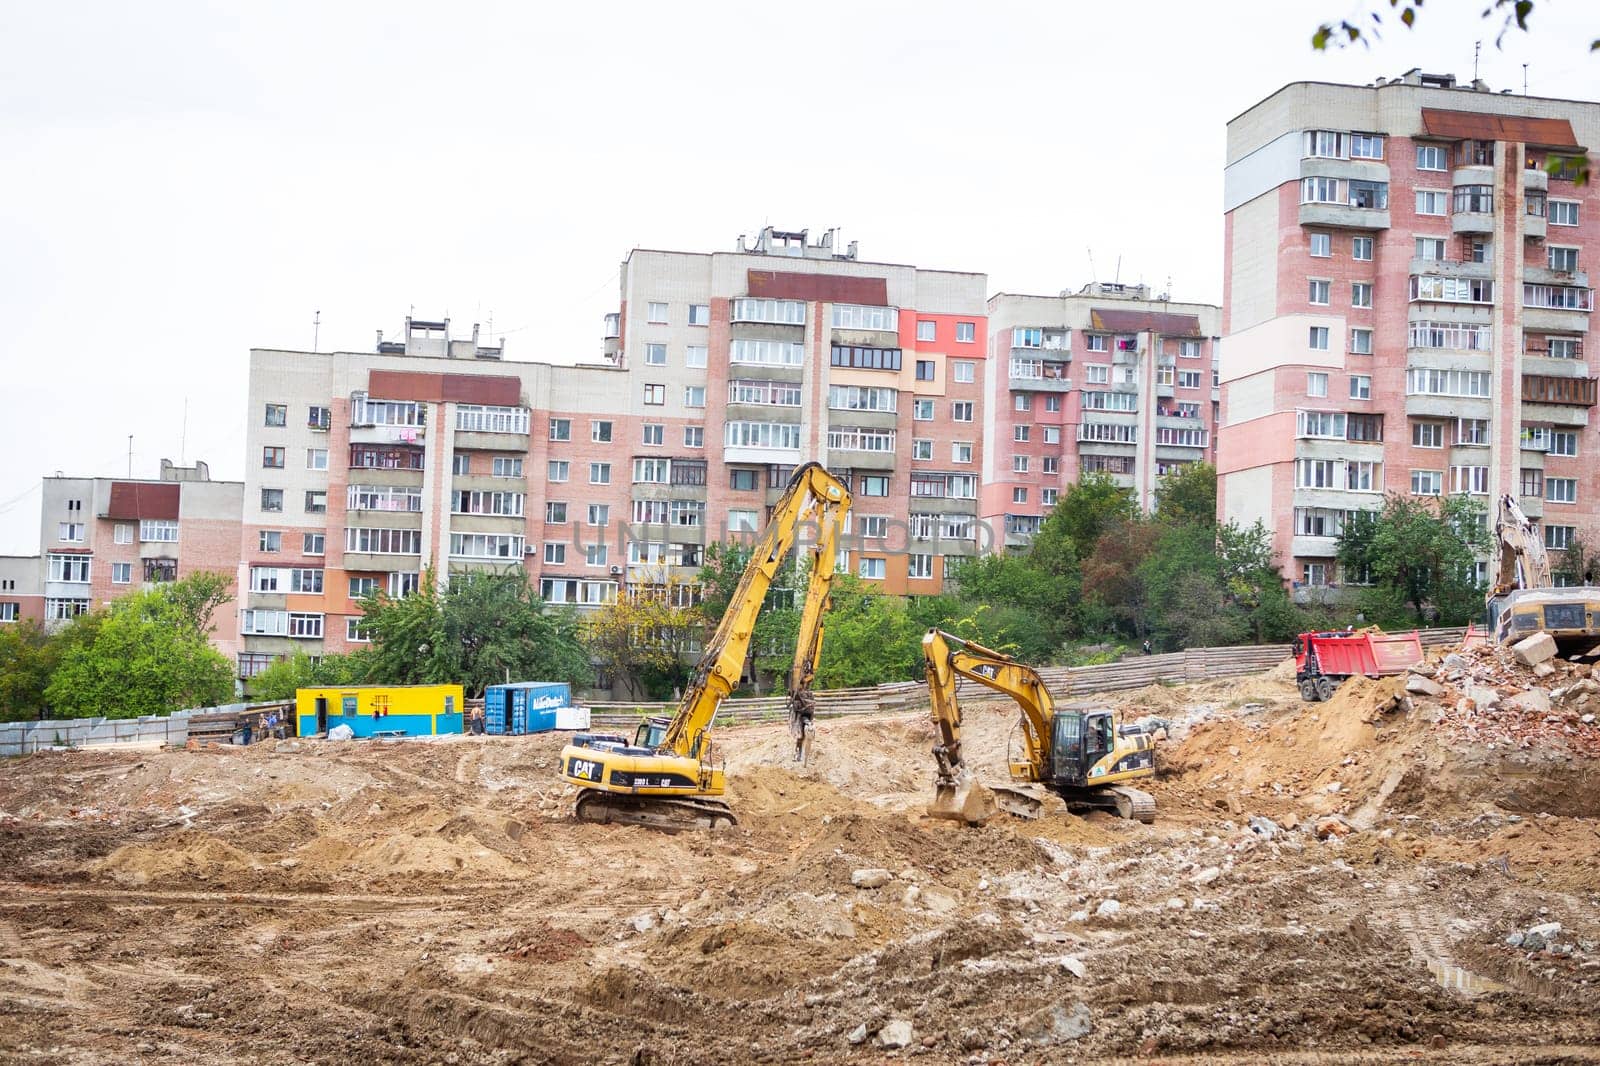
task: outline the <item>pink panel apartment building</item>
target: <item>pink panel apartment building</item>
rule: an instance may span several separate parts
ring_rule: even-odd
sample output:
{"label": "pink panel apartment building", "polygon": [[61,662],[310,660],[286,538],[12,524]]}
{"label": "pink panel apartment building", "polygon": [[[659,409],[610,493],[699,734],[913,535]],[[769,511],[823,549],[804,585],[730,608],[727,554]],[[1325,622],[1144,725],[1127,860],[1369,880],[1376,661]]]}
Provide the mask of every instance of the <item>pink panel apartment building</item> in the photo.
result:
{"label": "pink panel apartment building", "polygon": [[1600,104],[1491,93],[1485,86],[1414,72],[1367,86],[1297,83],[1286,86],[1228,123],[1221,422],[1219,430],[1219,511],[1224,519],[1265,520],[1274,530],[1278,557],[1302,602],[1362,578],[1335,565],[1336,538],[1351,511],[1380,508],[1385,492],[1427,497],[1464,492],[1487,503],[1514,492],[1555,551],[1595,519],[1600,491],[1590,413],[1596,402],[1594,359],[1586,344],[1593,299],[1587,267],[1600,238],[1596,185],[1578,185],[1556,160],[1583,156],[1600,137]]}

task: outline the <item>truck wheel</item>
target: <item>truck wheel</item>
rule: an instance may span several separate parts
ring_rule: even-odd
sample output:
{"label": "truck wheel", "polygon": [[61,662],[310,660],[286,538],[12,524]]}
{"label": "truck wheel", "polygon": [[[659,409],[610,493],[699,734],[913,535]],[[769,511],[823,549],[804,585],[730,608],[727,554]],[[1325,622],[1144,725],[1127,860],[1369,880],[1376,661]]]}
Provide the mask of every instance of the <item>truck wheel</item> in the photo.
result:
{"label": "truck wheel", "polygon": [[1319,702],[1329,700],[1334,692],[1335,686],[1332,680],[1326,677],[1319,677],[1314,682],[1316,698]]}
{"label": "truck wheel", "polygon": [[1302,699],[1307,702],[1315,702],[1317,698],[1314,683],[1311,679],[1300,680],[1298,684],[1299,691]]}

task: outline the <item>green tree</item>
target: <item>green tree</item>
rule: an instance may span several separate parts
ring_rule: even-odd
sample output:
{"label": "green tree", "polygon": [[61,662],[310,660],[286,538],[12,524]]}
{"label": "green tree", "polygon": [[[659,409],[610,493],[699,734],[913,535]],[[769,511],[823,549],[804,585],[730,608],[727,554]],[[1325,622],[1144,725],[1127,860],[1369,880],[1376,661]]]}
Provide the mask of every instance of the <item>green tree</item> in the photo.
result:
{"label": "green tree", "polygon": [[[919,619],[957,633],[957,623],[965,622],[967,629],[956,634],[1001,651],[1014,647],[1009,653],[1030,662],[1049,662],[1060,645],[1080,631],[1082,581],[1075,561],[1063,574],[1052,573],[1037,565],[1032,552],[1026,555],[987,555],[962,559],[951,571],[957,600],[912,608]],[[936,609],[939,617],[927,617]]]}
{"label": "green tree", "polygon": [[701,614],[689,604],[683,582],[664,576],[652,583],[632,585],[624,594],[590,614],[581,625],[580,638],[589,655],[609,673],[614,685],[635,697],[667,698],[685,685],[691,676],[694,660],[691,650],[694,639],[705,630]]}
{"label": "green tree", "polygon": [[185,607],[181,580],[172,587],[151,589],[118,599],[89,623],[93,632],[71,634],[83,619],[69,625],[61,660],[46,689],[52,711],[64,717],[102,716],[120,718],[167,714],[179,709],[217,705],[229,701],[234,694],[233,665],[196,632],[194,615]]}
{"label": "green tree", "polygon": [[168,594],[184,623],[194,635],[207,639],[214,628],[214,614],[217,609],[233,599],[233,578],[221,573],[208,571],[198,571],[169,586]]}
{"label": "green tree", "polygon": [[1193,463],[1185,466],[1161,478],[1155,490],[1155,513],[1158,520],[1165,522],[1190,523],[1214,527],[1216,523],[1217,505],[1217,473],[1215,467],[1207,463]]}
{"label": "green tree", "polygon": [[1465,495],[1446,496],[1437,502],[1391,494],[1378,513],[1347,522],[1338,542],[1338,560],[1347,572],[1367,577],[1372,585],[1363,592],[1362,606],[1365,616],[1381,625],[1427,624],[1432,618],[1442,625],[1461,625],[1481,614],[1483,590],[1476,579],[1475,559],[1488,553],[1490,545],[1482,506]]}
{"label": "green tree", "polygon": [[27,721],[43,717],[47,707],[45,695],[49,680],[58,663],[62,642],[53,640],[41,625],[30,619],[0,627],[0,722]]}
{"label": "green tree", "polygon": [[1049,573],[1064,575],[1076,569],[1078,561],[1087,559],[1107,530],[1138,517],[1138,508],[1130,490],[1121,487],[1108,475],[1093,472],[1085,474],[1063,494],[1031,543],[1029,555],[1035,565]]}
{"label": "green tree", "polygon": [[1163,531],[1158,523],[1131,517],[1108,523],[1082,567],[1085,598],[1092,610],[1090,617],[1102,627],[1142,640],[1150,635],[1152,627],[1149,591],[1140,567],[1153,551]]}
{"label": "green tree", "polygon": [[840,574],[833,580],[832,609],[826,618],[824,639],[816,676],[818,688],[857,687],[922,677],[921,639],[922,629],[901,598],[883,595],[850,574]]}
{"label": "green tree", "polygon": [[262,701],[292,699],[299,688],[352,685],[367,682],[370,665],[365,650],[345,655],[326,655],[315,661],[297,649],[290,656],[277,660],[248,681],[249,698]]}

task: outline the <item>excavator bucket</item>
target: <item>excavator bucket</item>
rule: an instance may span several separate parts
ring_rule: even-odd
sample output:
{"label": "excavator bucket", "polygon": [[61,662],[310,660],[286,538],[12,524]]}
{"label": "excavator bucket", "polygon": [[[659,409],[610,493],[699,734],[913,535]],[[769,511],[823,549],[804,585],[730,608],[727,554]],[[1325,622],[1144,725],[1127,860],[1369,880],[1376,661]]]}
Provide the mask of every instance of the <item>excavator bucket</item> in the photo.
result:
{"label": "excavator bucket", "polygon": [[992,791],[969,775],[963,775],[952,781],[936,782],[934,800],[927,806],[927,813],[930,817],[958,821],[971,825],[983,825],[998,813],[999,808]]}

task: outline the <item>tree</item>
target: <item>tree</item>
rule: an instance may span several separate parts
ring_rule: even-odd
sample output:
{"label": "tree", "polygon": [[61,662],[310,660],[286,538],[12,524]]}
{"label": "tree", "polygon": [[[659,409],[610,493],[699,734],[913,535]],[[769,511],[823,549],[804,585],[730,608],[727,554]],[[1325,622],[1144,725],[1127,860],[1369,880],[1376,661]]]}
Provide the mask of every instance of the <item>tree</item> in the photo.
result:
{"label": "tree", "polygon": [[1102,626],[1110,627],[1139,639],[1147,637],[1152,629],[1148,589],[1140,572],[1141,565],[1154,549],[1162,531],[1159,524],[1135,518],[1126,518],[1108,524],[1083,564],[1084,597],[1095,610],[1095,616]]}
{"label": "tree", "polygon": [[232,600],[233,578],[221,573],[208,571],[198,571],[169,586],[169,595],[180,617],[194,635],[207,639],[214,628],[213,616],[216,609]]}
{"label": "tree", "polygon": [[1572,533],[1565,549],[1550,551],[1550,558],[1552,575],[1560,575],[1571,585],[1591,585],[1600,580],[1600,541],[1591,530],[1577,530]]}
{"label": "tree", "polygon": [[1155,512],[1158,519],[1165,522],[1192,523],[1214,527],[1216,523],[1217,503],[1217,473],[1215,467],[1207,463],[1192,463],[1162,477],[1155,488]]}
{"label": "tree", "polygon": [[1064,575],[1074,570],[1078,561],[1086,559],[1105,531],[1118,523],[1138,518],[1138,508],[1130,490],[1121,487],[1108,475],[1092,472],[1085,474],[1061,497],[1033,540],[1029,554],[1036,565],[1047,572]]}
{"label": "tree", "polygon": [[922,677],[921,640],[922,628],[908,612],[904,600],[880,593],[851,574],[838,574],[833,581],[832,608],[825,621],[825,635],[815,679],[819,688],[857,687]]}
{"label": "tree", "polygon": [[347,655],[325,655],[315,662],[297,648],[290,656],[276,661],[250,679],[248,685],[250,698],[264,701],[292,699],[299,688],[341,686],[364,683],[368,678],[369,663],[365,651],[360,651]]}
{"label": "tree", "polygon": [[692,675],[694,641],[705,629],[701,614],[688,601],[688,589],[682,581],[663,574],[655,582],[633,586],[615,600],[592,613],[582,624],[581,639],[589,654],[612,676],[613,684],[634,695],[664,698],[682,689]]}
{"label": "tree", "polygon": [[62,642],[53,640],[41,625],[31,619],[0,627],[0,722],[27,721],[43,717],[47,708],[45,696],[47,685],[59,659]]}
{"label": "tree", "polygon": [[553,680],[582,686],[592,680],[592,667],[580,642],[576,617],[567,611],[547,612],[522,567],[509,567],[502,571],[453,574],[448,591],[440,591],[433,570],[426,571],[415,591],[396,600],[380,592],[361,600],[362,626],[373,642],[358,660],[370,682],[386,684],[462,683],[470,696],[479,696],[487,685],[512,680]]}
{"label": "tree", "polygon": [[1363,593],[1363,613],[1380,624],[1406,624],[1427,624],[1431,613],[1440,625],[1460,625],[1481,614],[1483,591],[1476,578],[1476,558],[1488,553],[1490,547],[1482,506],[1465,495],[1446,496],[1437,502],[1393,494],[1387,497],[1381,511],[1369,517],[1356,516],[1347,522],[1338,542],[1338,560],[1347,572],[1367,576],[1372,586]]}
{"label": "tree", "polygon": [[233,665],[198,632],[191,604],[206,597],[204,589],[183,589],[186,579],[172,586],[147,590],[117,600],[87,624],[93,629],[80,635],[71,633],[84,619],[74,622],[63,636],[68,643],[45,691],[52,709],[63,717],[101,716],[119,718],[167,714],[179,709],[219,705],[233,698]]}
{"label": "tree", "polygon": [[[957,634],[1002,651],[1002,644],[1014,645],[1017,657],[1036,662],[1049,660],[1061,644],[1079,631],[1083,583],[1074,560],[1063,575],[1051,572],[1036,564],[1032,551],[1026,555],[989,555],[963,559],[954,567],[952,583],[959,596],[953,603],[920,605],[912,612],[932,625],[956,632],[952,627],[965,619],[970,631]],[[1062,565],[1064,557],[1058,557],[1057,564]]]}

